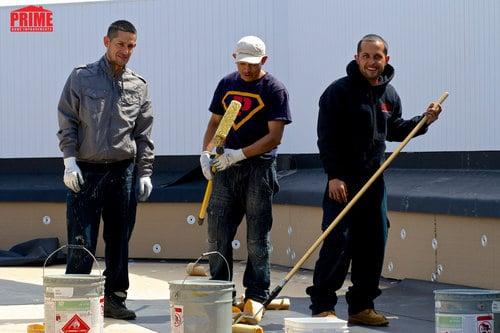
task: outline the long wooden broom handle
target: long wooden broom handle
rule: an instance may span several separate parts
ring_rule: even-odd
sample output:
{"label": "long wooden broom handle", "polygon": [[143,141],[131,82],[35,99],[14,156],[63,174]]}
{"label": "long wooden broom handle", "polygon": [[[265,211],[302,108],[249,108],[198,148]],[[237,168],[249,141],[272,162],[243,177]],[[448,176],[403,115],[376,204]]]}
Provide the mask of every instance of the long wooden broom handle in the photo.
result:
{"label": "long wooden broom handle", "polygon": [[[359,199],[373,183],[384,171],[400,152],[422,127],[427,121],[427,116],[425,115],[415,127],[390,155],[387,159],[378,169],[350,201],[322,234],[318,238],[294,266],[281,282],[279,286],[272,292],[269,298],[266,302],[267,304],[274,299],[283,287],[296,273],[304,263],[319,246]],[[449,94],[447,91],[440,96],[437,102],[440,105],[445,101]]]}

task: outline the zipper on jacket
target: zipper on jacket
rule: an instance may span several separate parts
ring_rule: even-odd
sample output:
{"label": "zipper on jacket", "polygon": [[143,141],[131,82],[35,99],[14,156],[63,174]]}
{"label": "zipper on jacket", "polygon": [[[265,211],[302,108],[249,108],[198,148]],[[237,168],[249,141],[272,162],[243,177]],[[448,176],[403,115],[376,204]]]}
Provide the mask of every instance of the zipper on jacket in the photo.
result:
{"label": "zipper on jacket", "polygon": [[378,130],[377,118],[376,111],[377,111],[376,106],[373,90],[370,86],[369,95],[371,107],[371,111],[372,123],[373,123],[372,128],[372,138],[371,147],[372,149],[375,145],[375,141]]}

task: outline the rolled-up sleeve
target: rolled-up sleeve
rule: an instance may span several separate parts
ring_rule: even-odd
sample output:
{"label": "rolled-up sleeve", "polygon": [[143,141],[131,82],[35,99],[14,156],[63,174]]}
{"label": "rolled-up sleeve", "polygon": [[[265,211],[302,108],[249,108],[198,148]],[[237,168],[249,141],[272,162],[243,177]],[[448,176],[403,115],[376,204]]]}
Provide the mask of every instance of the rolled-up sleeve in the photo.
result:
{"label": "rolled-up sleeve", "polygon": [[59,130],[57,133],[59,140],[59,147],[63,154],[64,158],[69,157],[76,157],[76,149],[78,141],[78,129],[79,123],[78,112],[80,103],[79,90],[79,85],[77,73],[77,69],[74,69],[67,80],[60,98],[58,106],[58,116]]}
{"label": "rolled-up sleeve", "polygon": [[147,85],[146,84],[144,97],[142,101],[140,112],[136,120],[134,131],[134,138],[137,148],[137,154],[136,159],[138,174],[139,177],[151,176],[153,171],[154,153],[154,144],[151,138],[151,135],[153,123],[153,111]]}

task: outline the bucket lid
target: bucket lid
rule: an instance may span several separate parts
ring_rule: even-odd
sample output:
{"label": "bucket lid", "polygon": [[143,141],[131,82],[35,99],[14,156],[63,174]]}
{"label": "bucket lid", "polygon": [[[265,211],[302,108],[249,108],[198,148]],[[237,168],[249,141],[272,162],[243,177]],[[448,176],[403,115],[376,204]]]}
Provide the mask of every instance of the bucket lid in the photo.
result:
{"label": "bucket lid", "polygon": [[444,290],[435,290],[434,292],[436,301],[494,301],[500,299],[500,291],[496,290],[472,289],[446,289]]}
{"label": "bucket lid", "polygon": [[500,290],[496,290],[474,289],[444,289],[442,290],[434,290],[434,294],[439,295],[468,295],[466,296],[483,295],[485,296],[490,295],[500,295]]}
{"label": "bucket lid", "polygon": [[300,317],[296,318],[284,318],[286,328],[293,328],[308,329],[308,331],[314,329],[333,329],[337,328],[340,329],[347,328],[347,321],[338,318],[326,317],[317,317],[313,318],[309,317]]}

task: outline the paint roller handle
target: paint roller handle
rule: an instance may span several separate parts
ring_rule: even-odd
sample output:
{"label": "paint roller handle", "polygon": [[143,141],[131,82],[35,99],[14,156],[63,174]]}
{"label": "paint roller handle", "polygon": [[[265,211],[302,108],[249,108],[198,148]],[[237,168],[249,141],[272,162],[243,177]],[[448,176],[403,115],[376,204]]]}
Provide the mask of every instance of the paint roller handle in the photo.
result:
{"label": "paint roller handle", "polygon": [[212,180],[208,180],[202,203],[200,209],[198,216],[197,223],[198,221],[198,225],[203,225],[206,214],[206,211],[209,201],[212,191],[213,185]]}
{"label": "paint roller handle", "polygon": [[43,271],[42,276],[44,279],[45,275],[45,268],[47,263],[54,254],[65,248],[79,250],[85,250],[92,258],[96,264],[99,272],[99,275],[102,276],[102,271],[100,266],[97,260],[93,254],[87,248],[82,245],[65,244],[54,251],[48,256],[44,262],[43,267]]}
{"label": "paint roller handle", "polygon": [[279,285],[273,289],[269,296],[263,303],[264,308],[266,308],[279,294],[283,288],[284,284],[281,284]]}
{"label": "paint roller handle", "polygon": [[[198,216],[197,223],[198,221],[198,225],[203,225],[206,215],[206,210],[208,206],[209,200],[210,199],[213,187],[213,183],[210,179],[207,184],[206,188],[200,209]],[[213,155],[212,158],[216,158],[215,157],[223,154],[224,152],[224,147],[222,146],[217,146],[216,149],[216,155]],[[216,172],[215,167],[212,167],[212,171],[215,173]]]}

